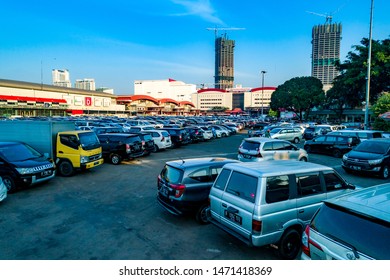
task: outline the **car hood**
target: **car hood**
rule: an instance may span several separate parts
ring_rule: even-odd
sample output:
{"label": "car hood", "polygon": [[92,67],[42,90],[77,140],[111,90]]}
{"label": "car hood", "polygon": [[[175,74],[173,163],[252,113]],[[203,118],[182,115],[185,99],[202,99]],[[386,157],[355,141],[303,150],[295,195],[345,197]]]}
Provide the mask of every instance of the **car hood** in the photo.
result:
{"label": "car hood", "polygon": [[368,160],[379,159],[383,157],[383,155],[382,154],[378,154],[365,152],[361,152],[353,150],[347,154],[348,158],[360,159],[364,160]]}
{"label": "car hood", "polygon": [[53,164],[52,160],[48,160],[47,158],[43,156],[43,157],[36,158],[23,161],[15,161],[11,162],[15,167],[22,168],[27,168],[36,167],[44,165],[53,165]]}

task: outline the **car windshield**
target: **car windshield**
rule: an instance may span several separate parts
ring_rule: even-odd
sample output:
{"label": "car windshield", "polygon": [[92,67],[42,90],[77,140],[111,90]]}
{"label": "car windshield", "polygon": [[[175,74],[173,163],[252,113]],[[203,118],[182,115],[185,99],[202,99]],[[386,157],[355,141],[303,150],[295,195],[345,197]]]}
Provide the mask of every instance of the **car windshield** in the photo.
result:
{"label": "car windshield", "polygon": [[24,161],[36,158],[42,157],[42,154],[37,151],[31,147],[27,145],[19,143],[15,143],[7,146],[4,146],[0,147],[0,154],[8,161],[13,162],[20,161]]}
{"label": "car windshield", "polygon": [[182,179],[183,171],[179,169],[177,169],[169,165],[165,165],[161,173],[161,177],[167,182],[171,183],[172,184],[176,184],[180,183]]}
{"label": "car windshield", "polygon": [[390,147],[390,142],[370,141],[364,141],[356,147],[355,151],[362,152],[372,153],[379,154],[386,154]]}
{"label": "car windshield", "polygon": [[83,149],[86,150],[94,149],[100,147],[100,143],[98,138],[96,134],[93,132],[89,132],[85,133],[80,133],[79,135],[80,143]]}

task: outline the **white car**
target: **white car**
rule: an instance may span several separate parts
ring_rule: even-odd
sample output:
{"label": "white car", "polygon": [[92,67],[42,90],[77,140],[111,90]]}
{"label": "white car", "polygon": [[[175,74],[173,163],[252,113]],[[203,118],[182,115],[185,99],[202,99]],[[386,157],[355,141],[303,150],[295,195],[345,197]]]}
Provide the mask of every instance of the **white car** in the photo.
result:
{"label": "white car", "polygon": [[0,176],[0,201],[4,200],[7,196],[7,191],[8,191],[4,183],[3,182],[2,178]]}
{"label": "white car", "polygon": [[150,133],[154,140],[155,146],[154,152],[156,152],[160,150],[164,150],[172,147],[172,143],[170,134],[167,131],[163,130],[147,130],[148,133]]}

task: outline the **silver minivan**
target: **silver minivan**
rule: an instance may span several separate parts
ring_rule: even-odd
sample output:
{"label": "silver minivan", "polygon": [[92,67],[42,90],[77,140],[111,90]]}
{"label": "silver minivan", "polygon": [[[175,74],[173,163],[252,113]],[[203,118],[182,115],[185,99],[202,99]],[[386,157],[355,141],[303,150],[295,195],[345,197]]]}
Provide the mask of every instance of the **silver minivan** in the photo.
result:
{"label": "silver minivan", "polygon": [[272,129],[270,132],[270,137],[274,139],[279,139],[288,141],[292,142],[296,144],[300,142],[303,138],[303,133],[300,128],[288,127],[279,127]]}
{"label": "silver minivan", "polygon": [[321,205],[323,200],[341,195],[356,187],[348,183],[332,168],[314,163],[294,161],[266,161],[264,162],[252,162],[228,164],[224,166],[213,185],[209,195],[210,206],[209,215],[210,222],[247,244],[251,246],[261,246],[270,245],[277,250],[278,255],[284,259],[294,259],[298,256],[301,246],[301,234],[313,215]]}

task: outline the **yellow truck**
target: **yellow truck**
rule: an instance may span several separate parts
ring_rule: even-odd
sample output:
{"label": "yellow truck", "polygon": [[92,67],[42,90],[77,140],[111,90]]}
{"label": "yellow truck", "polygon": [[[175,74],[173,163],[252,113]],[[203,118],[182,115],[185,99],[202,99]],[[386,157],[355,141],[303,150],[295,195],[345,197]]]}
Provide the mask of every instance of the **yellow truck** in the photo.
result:
{"label": "yellow truck", "polygon": [[72,176],[76,170],[83,170],[93,168],[103,164],[102,151],[101,145],[96,135],[93,131],[81,131],[75,130],[75,124],[70,121],[41,121],[20,120],[16,121],[0,121],[0,141],[20,141],[28,144],[49,158],[53,159],[56,165],[58,173],[63,176]]}

